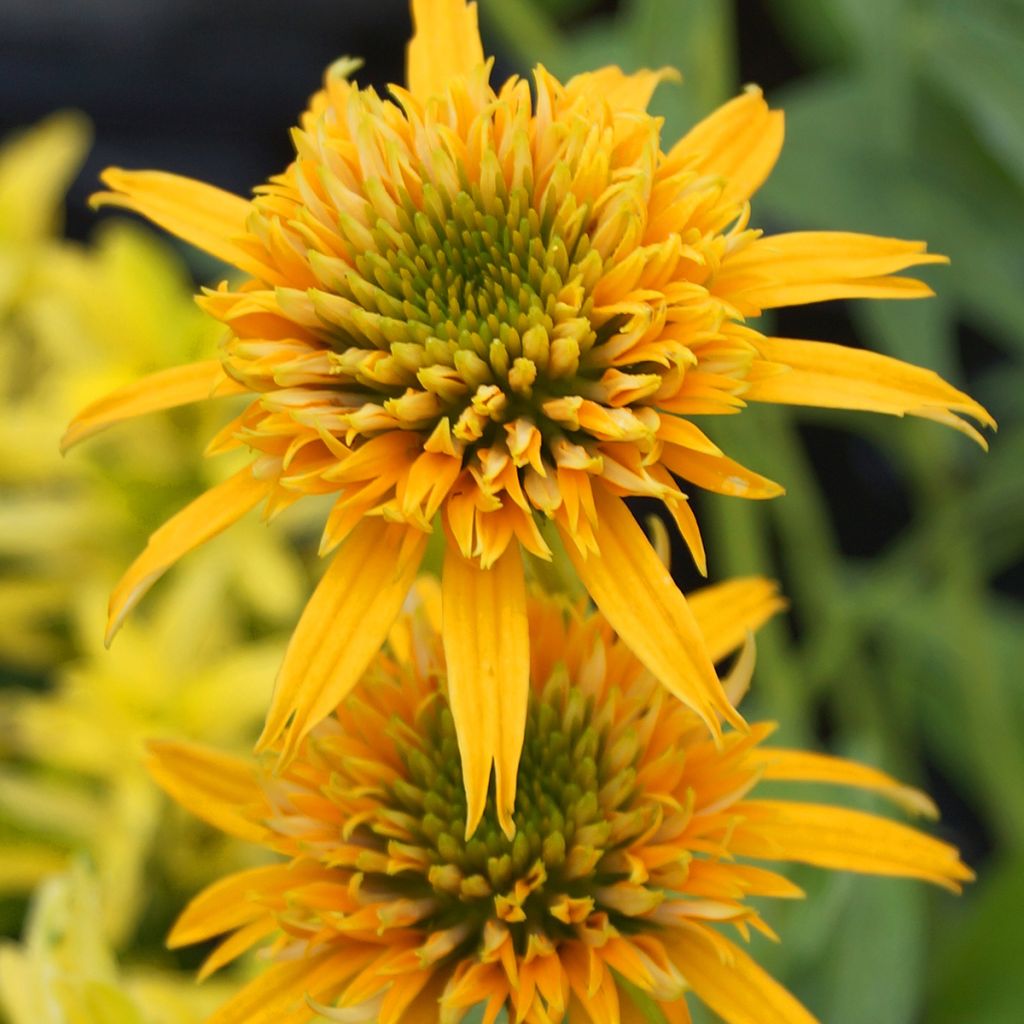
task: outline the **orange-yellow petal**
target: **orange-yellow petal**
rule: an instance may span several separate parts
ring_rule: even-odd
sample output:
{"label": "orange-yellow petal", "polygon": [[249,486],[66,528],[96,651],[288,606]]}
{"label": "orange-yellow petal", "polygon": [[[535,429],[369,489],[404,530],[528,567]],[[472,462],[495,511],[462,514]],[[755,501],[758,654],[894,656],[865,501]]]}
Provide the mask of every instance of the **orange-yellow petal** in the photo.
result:
{"label": "orange-yellow petal", "polygon": [[191,899],[176,921],[167,939],[168,947],[174,948],[202,941],[247,925],[273,913],[266,904],[283,903],[284,896],[293,886],[309,881],[301,873],[297,873],[290,864],[274,864],[243,870],[217,880]]}
{"label": "orange-yellow petal", "polygon": [[966,432],[984,446],[985,439],[953,413],[967,414],[985,426],[994,427],[995,422],[984,407],[945,381],[935,372],[880,354],[830,343],[781,338],[758,338],[754,342],[765,362],[758,366],[743,397],[753,401],[880,412],[897,416],[910,415],[934,418],[945,416],[944,421]]}
{"label": "orange-yellow petal", "polygon": [[743,722],[724,695],[693,612],[622,500],[598,486],[594,493],[597,520],[594,533],[599,550],[582,556],[568,533],[560,526],[567,553],[594,602],[639,660],[676,696],[696,712],[714,733],[720,733],[719,716],[742,728]]}
{"label": "orange-yellow petal", "polygon": [[757,500],[774,498],[786,492],[782,486],[723,455],[717,456],[666,443],[663,449],[661,462],[673,473],[707,490],[726,495]]}
{"label": "orange-yellow petal", "polygon": [[724,198],[737,202],[747,201],[767,178],[776,162],[782,147],[784,132],[783,112],[770,110],[759,88],[751,86],[740,96],[725,104],[691,129],[673,148],[667,156],[668,169],[685,164],[704,174],[714,175],[724,179]]}
{"label": "orange-yellow petal", "polygon": [[443,638],[447,668],[449,700],[457,731],[467,798],[466,838],[473,833],[484,811],[493,759],[498,817],[503,831],[511,837],[515,830],[511,815],[515,802],[516,778],[525,728],[529,685],[529,638],[524,574],[518,545],[510,545],[490,569],[482,569],[461,554],[453,542],[446,546],[443,574]]}
{"label": "orange-yellow petal", "polygon": [[831,806],[771,800],[749,800],[735,806],[738,823],[729,840],[730,851],[742,856],[795,861],[832,869],[922,879],[959,893],[962,883],[973,879],[973,872],[960,861],[956,848],[908,826],[864,812]]}
{"label": "orange-yellow petal", "polygon": [[443,96],[451,80],[466,75],[485,61],[478,26],[477,4],[461,0],[412,0],[412,12],[415,32],[407,48],[407,85],[413,96],[422,101]]}
{"label": "orange-yellow petal", "polygon": [[290,759],[307,733],[336,707],[356,684],[378,652],[411,587],[425,551],[427,534],[413,528],[410,541],[410,527],[366,517],[351,533],[340,551],[336,554],[304,610],[291,638],[277,679],[265,727],[256,747],[264,750],[284,734],[291,720],[281,755],[283,762]]}
{"label": "orange-yellow petal", "polygon": [[314,998],[327,998],[323,990],[325,986],[335,990],[343,985],[352,958],[351,953],[343,954],[330,952],[304,956],[274,964],[247,984],[234,996],[206,1020],[205,1024],[301,1024],[314,1019],[317,1015],[307,1002],[307,995]]}
{"label": "orange-yellow petal", "polygon": [[676,68],[664,67],[656,70],[645,69],[632,73],[624,73],[619,67],[609,66],[594,71],[584,72],[575,76],[565,84],[566,97],[583,96],[598,96],[615,111],[641,111],[646,110],[658,85],[667,81],[680,82],[682,76]]}
{"label": "orange-yellow petal", "polygon": [[676,930],[664,940],[671,958],[701,1000],[728,1024],[817,1024],[816,1019],[784,988],[739,947],[718,935],[713,939],[699,927]]}
{"label": "orange-yellow petal", "polygon": [[886,797],[909,812],[932,818],[938,818],[938,811],[933,801],[921,791],[901,783],[886,773],[872,767],[829,755],[804,751],[769,748],[754,749],[749,756],[763,768],[762,778],[769,780],[820,782],[868,789]]}
{"label": "orange-yellow petal", "polygon": [[690,594],[688,600],[711,659],[717,661],[740,647],[749,633],[753,633],[771,617],[786,607],[786,600],[779,595],[778,585],[773,581],[758,577],[732,579],[726,582],[704,587]]}
{"label": "orange-yellow petal", "polygon": [[210,360],[163,370],[144,377],[110,393],[82,409],[71,422],[61,442],[61,449],[64,453],[74,445],[122,420],[199,401],[216,396],[245,393],[245,388],[226,376],[220,360]]}
{"label": "orange-yellow petal", "polygon": [[104,171],[100,178],[113,191],[97,193],[90,199],[93,207],[118,206],[139,214],[185,241],[262,280],[275,283],[286,283],[275,270],[241,242],[247,234],[246,223],[251,207],[245,199],[199,181],[161,171],[129,171],[112,167]]}
{"label": "orange-yellow petal", "polygon": [[250,842],[259,843],[266,837],[266,829],[259,823],[269,809],[250,763],[225,753],[182,741],[150,741],[148,745],[147,768],[151,776],[170,796],[196,816],[228,834]]}
{"label": "orange-yellow petal", "polygon": [[130,611],[164,572],[185,554],[209,540],[235,522],[267,495],[267,485],[254,477],[250,468],[246,467],[233,476],[205,492],[157,529],[151,536],[146,547],[132,564],[116,586],[110,599],[106,639],[108,645]]}
{"label": "orange-yellow petal", "polygon": [[900,270],[925,264],[948,263],[947,257],[926,252],[926,243],[847,232],[788,232],[759,238],[725,260],[712,286],[714,293],[727,298],[746,312],[837,299],[862,298],[919,298],[933,294],[928,285],[914,279],[887,276]]}

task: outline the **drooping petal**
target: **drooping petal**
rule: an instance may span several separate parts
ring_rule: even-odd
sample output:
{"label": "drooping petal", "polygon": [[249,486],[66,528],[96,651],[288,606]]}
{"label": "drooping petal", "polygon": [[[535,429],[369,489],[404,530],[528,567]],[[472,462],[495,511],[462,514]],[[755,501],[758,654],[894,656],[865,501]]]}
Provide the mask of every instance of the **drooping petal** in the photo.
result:
{"label": "drooping petal", "polygon": [[447,544],[443,572],[443,638],[447,666],[449,699],[458,737],[467,797],[467,838],[473,833],[484,811],[493,759],[498,817],[502,828],[510,838],[515,830],[511,815],[515,804],[516,778],[526,721],[529,680],[529,640],[524,573],[517,545],[510,545],[490,569],[482,569],[461,554],[454,543]]}
{"label": "drooping petal", "polygon": [[673,147],[668,156],[669,168],[685,160],[702,173],[720,176],[725,180],[725,198],[738,202],[746,201],[767,178],[776,162],[782,147],[784,132],[783,112],[770,110],[760,89],[752,86],[739,96],[724,105],[695,126]]}
{"label": "drooping petal", "polygon": [[927,264],[948,263],[947,257],[926,252],[926,243],[847,232],[788,232],[759,238],[724,261],[711,289],[748,312],[835,299],[864,298],[917,298],[932,295],[932,290],[922,282],[913,279],[889,276],[906,268]]}
{"label": "drooping petal", "polygon": [[688,927],[675,932],[664,941],[670,956],[700,999],[729,1024],[817,1024],[816,1019],[783,987],[769,975],[739,947],[719,935],[713,940],[700,928]]}
{"label": "drooping petal", "polygon": [[690,594],[688,600],[711,659],[716,662],[741,646],[746,636],[760,628],[763,623],[786,607],[786,600],[780,596],[777,583],[765,578],[752,577],[732,579],[726,582],[704,587]]}
{"label": "drooping petal", "polygon": [[410,543],[410,528],[376,518],[365,518],[353,531],[340,551],[336,554],[304,610],[291,638],[277,679],[265,727],[256,747],[264,750],[283,735],[294,714],[281,755],[283,761],[289,760],[310,730],[339,704],[361,677],[383,643],[411,587],[422,558],[428,535],[415,529]]}
{"label": "drooping petal", "polygon": [[770,780],[820,782],[868,789],[886,797],[909,812],[932,818],[939,816],[933,801],[921,791],[901,783],[886,773],[874,768],[841,758],[819,753],[765,747],[751,751],[751,757],[763,767],[763,779]]}
{"label": "drooping petal", "polygon": [[898,416],[910,415],[928,417],[947,414],[946,422],[957,427],[985,445],[985,439],[953,413],[967,414],[985,426],[994,427],[996,423],[984,407],[945,381],[935,372],[880,354],[830,343],[781,338],[758,338],[755,343],[767,365],[759,367],[743,396],[746,400],[775,403],[880,412]]}
{"label": "drooping petal", "polygon": [[719,716],[742,728],[743,722],[723,693],[694,614],[623,501],[599,487],[594,494],[597,517],[595,534],[599,551],[581,555],[569,535],[560,527],[566,551],[589,594],[615,630],[644,665],[678,698],[694,710],[715,734],[720,732]]}
{"label": "drooping petal", "polygon": [[181,741],[149,741],[148,746],[147,768],[151,776],[170,796],[196,816],[228,834],[249,842],[259,843],[266,837],[266,829],[258,822],[270,809],[258,784],[253,766],[248,762],[222,752]]}
{"label": "drooping petal", "polygon": [[259,279],[275,283],[285,283],[275,270],[242,243],[247,234],[246,223],[251,207],[245,199],[210,185],[185,177],[160,171],[129,171],[118,168],[107,168],[100,177],[112,191],[97,193],[90,200],[94,207],[118,206],[140,214],[183,240]]}
{"label": "drooping petal", "polygon": [[478,26],[477,4],[461,0],[412,0],[412,12],[415,32],[407,48],[407,83],[409,90],[417,99],[424,101],[434,96],[443,96],[451,80],[467,74],[485,61]]}
{"label": "drooping petal", "polygon": [[127,615],[162,574],[185,554],[209,540],[234,523],[267,495],[267,485],[254,477],[248,466],[236,474],[205,492],[153,532],[146,547],[132,564],[114,589],[110,599],[106,639],[108,646]]}
{"label": "drooping petal", "polygon": [[717,456],[672,445],[665,444],[662,455],[662,462],[673,473],[707,490],[730,496],[759,500],[774,498],[786,492],[782,486],[723,455]]}
{"label": "drooping petal", "polygon": [[83,440],[122,420],[203,400],[216,396],[246,393],[247,389],[234,381],[225,374],[220,360],[209,360],[156,372],[115,390],[82,409],[71,422],[61,442],[61,451],[65,452]]}
{"label": "drooping petal", "polygon": [[973,879],[973,872],[962,863],[954,847],[900,823],[859,811],[823,805],[770,800],[748,800],[734,806],[738,822],[729,844],[732,852],[744,856],[796,861],[826,868],[922,879],[959,893],[962,883]]}

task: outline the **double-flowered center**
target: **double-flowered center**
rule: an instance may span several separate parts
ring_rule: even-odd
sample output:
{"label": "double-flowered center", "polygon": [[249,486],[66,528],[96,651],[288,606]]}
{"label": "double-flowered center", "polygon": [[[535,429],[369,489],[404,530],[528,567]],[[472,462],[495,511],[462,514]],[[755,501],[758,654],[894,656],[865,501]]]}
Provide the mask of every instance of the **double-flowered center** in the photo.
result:
{"label": "double-flowered center", "polygon": [[416,905],[423,916],[416,926],[429,934],[448,934],[452,955],[462,955],[486,942],[488,930],[510,935],[518,953],[525,953],[532,934],[552,941],[573,935],[576,927],[602,912],[625,931],[631,930],[628,918],[602,903],[602,893],[625,875],[613,852],[648,829],[654,812],[636,792],[635,749],[626,750],[624,762],[611,772],[606,730],[594,718],[592,701],[570,686],[563,672],[555,675],[541,695],[531,695],[513,817],[518,831],[510,841],[500,829],[491,794],[481,825],[469,840],[465,840],[466,804],[453,719],[445,701],[439,697],[425,708],[416,724],[416,741],[405,726],[394,731],[395,746],[406,769],[405,778],[390,786],[385,812],[364,830],[367,843],[387,845],[389,819],[397,812],[413,837],[405,845],[416,848],[423,869],[366,879],[373,890],[393,889],[395,895]]}
{"label": "double-flowered center", "polygon": [[366,233],[362,247],[350,246],[351,269],[344,275],[342,297],[362,308],[354,322],[364,337],[352,337],[351,329],[337,332],[333,342],[337,368],[379,393],[373,399],[398,428],[440,432],[456,445],[487,445],[506,435],[500,428],[525,415],[548,439],[573,426],[564,406],[566,396],[576,396],[599,378],[601,370],[587,361],[598,337],[592,322],[592,290],[602,274],[602,261],[584,230],[585,207],[534,208],[524,187],[507,192],[500,182],[489,189],[479,182],[448,195],[430,185],[424,186],[421,206],[408,202],[397,213],[398,226],[380,217]]}

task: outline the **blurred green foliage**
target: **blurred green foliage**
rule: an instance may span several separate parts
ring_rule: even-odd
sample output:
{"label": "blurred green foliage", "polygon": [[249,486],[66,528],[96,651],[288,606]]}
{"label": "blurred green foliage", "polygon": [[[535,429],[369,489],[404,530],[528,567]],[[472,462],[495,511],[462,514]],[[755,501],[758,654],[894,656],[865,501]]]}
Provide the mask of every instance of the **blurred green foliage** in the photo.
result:
{"label": "blurred green foliage", "polygon": [[[753,224],[774,229],[845,229],[924,239],[953,262],[928,276],[939,296],[920,303],[862,302],[826,312],[848,334],[815,339],[854,342],[933,368],[971,391],[1001,422],[988,457],[936,425],[851,415],[760,407],[734,419],[703,424],[746,464],[786,484],[788,495],[768,504],[711,499],[702,507],[713,576],[758,572],[779,577],[792,602],[793,618],[762,631],[755,691],[760,713],[779,720],[788,739],[814,743],[825,721],[831,748],[872,761],[933,788],[948,807],[944,833],[965,845],[981,880],[960,900],[887,880],[807,877],[810,899],[772,917],[784,942],[776,948],[760,942],[757,953],[828,1024],[1001,1024],[1022,1019],[1024,976],[1018,969],[1024,835],[1024,616],[1019,600],[1019,569],[1024,546],[1024,160],[1024,4],[1017,0],[750,0],[620,0],[616,12],[579,17],[580,5],[549,0],[483,0],[484,23],[524,69],[539,59],[561,75],[612,62],[627,70],[671,64],[683,72],[684,86],[664,85],[655,100],[669,141],[740,88],[738,31],[744,18],[766,19],[795,58],[786,85],[767,94],[787,115],[787,140],[778,167],[753,203]],[[802,426],[826,427],[832,438],[851,438],[906,486],[910,522],[870,558],[843,553],[833,515],[834,485],[856,466],[813,466]],[[868,481],[842,486],[845,517],[881,518]],[[970,381],[962,357],[973,353]]]}

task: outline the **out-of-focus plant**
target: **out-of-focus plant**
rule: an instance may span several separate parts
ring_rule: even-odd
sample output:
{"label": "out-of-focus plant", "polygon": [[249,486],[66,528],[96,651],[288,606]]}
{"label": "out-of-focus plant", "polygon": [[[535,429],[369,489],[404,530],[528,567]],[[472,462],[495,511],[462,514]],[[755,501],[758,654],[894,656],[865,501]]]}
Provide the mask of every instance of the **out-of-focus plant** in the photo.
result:
{"label": "out-of-focus plant", "polygon": [[63,193],[82,161],[90,135],[87,124],[74,114],[58,114],[0,147],[0,469],[0,756],[0,894],[21,894],[64,864],[73,852],[85,849],[96,866],[106,938],[117,944],[128,942],[141,913],[168,917],[198,882],[237,860],[229,847],[168,806],[140,771],[139,750],[146,735],[190,735],[238,749],[249,745],[266,702],[281,648],[271,638],[276,623],[293,617],[307,586],[306,571],[288,545],[277,543],[256,518],[210,546],[166,592],[163,601],[104,653],[98,642],[108,589],[152,529],[213,480],[198,475],[194,446],[219,426],[207,409],[150,416],[134,430],[99,439],[74,461],[60,458],[59,441],[70,415],[94,394],[162,365],[167,358],[214,354],[218,329],[195,307],[188,270],[168,245],[135,224],[103,223],[87,246],[60,237]]}
{"label": "out-of-focus plant", "polygon": [[[149,418],[139,430],[96,441],[84,457],[64,461],[59,452],[60,437],[71,414],[94,395],[166,364],[169,354],[184,359],[215,352],[217,328],[194,304],[187,272],[171,249],[138,226],[120,222],[101,225],[94,245],[80,246],[57,237],[64,186],[77,170],[88,139],[88,127],[75,115],[57,115],[8,144],[0,153],[0,391],[6,411],[0,423],[0,660],[42,670],[70,652],[65,635],[67,599],[83,578],[112,583],[117,569],[142,546],[148,533],[210,480],[199,478],[194,453],[197,438],[211,433],[210,412],[199,410]],[[267,622],[290,616],[304,588],[295,561],[279,545],[251,542],[261,524],[250,522],[242,535],[224,541],[245,553],[223,562],[220,575],[238,603]]]}
{"label": "out-of-focus plant", "polygon": [[81,653],[58,671],[55,687],[45,694],[18,692],[0,697],[0,713],[9,723],[9,745],[17,760],[0,771],[0,818],[20,833],[0,854],[0,876],[11,883],[30,880],[29,866],[36,858],[44,871],[51,867],[54,851],[87,850],[96,864],[107,934],[114,942],[123,942],[144,905],[155,877],[180,894],[237,859],[237,850],[183,821],[152,786],[141,764],[146,738],[192,736],[239,752],[251,745],[264,710],[282,646],[275,642],[241,644],[225,609],[217,573],[199,561],[165,591],[148,616],[132,624],[109,652],[95,639],[101,635],[103,592],[88,586],[78,598],[76,640]]}
{"label": "out-of-focus plant", "polygon": [[188,976],[146,967],[120,970],[100,925],[104,916],[98,889],[84,862],[77,861],[67,873],[51,878],[36,893],[21,945],[8,942],[0,946],[0,1016],[9,1024],[199,1024],[229,993],[227,984],[212,984],[198,989]]}
{"label": "out-of-focus plant", "polygon": [[[841,227],[923,239],[952,258],[952,267],[928,275],[939,297],[919,304],[865,303],[838,311],[852,344],[860,338],[894,356],[934,367],[955,382],[971,369],[970,389],[1001,421],[986,459],[930,424],[883,425],[838,413],[762,409],[707,427],[748,465],[787,484],[787,496],[757,508],[722,497],[705,501],[712,576],[755,572],[782,577],[801,632],[797,643],[784,623],[766,628],[760,645],[759,704],[797,742],[813,736],[822,717],[830,724],[830,745],[911,775],[926,762],[971,811],[977,849],[993,845],[992,863],[1018,863],[1024,841],[1024,693],[1019,668],[1024,651],[1024,611],[1005,586],[1024,553],[1024,287],[1024,16],[1016,1],[778,0],[760,8],[808,70],[767,98],[787,113],[786,141],[779,164],[758,197],[758,221],[774,228]],[[829,895],[793,908],[784,928],[804,939],[779,951],[774,965],[824,1019],[842,1024],[1016,1020],[1024,994],[1019,972],[991,967],[967,994],[962,963],[1005,965],[999,949],[1019,946],[1019,875],[1004,867],[987,880],[984,864],[978,894],[959,907],[906,892],[868,891],[851,879],[828,882]],[[491,0],[482,12],[525,68],[540,39],[545,62],[561,75],[596,62],[617,62],[627,70],[670,63],[683,71],[684,86],[663,86],[656,100],[670,137],[739,89],[736,26],[751,8],[718,0],[620,0],[617,12],[559,28],[560,10],[546,0]],[[839,526],[860,520],[884,534],[886,513],[871,496],[905,481],[906,526],[879,550],[857,558],[842,549]],[[856,508],[835,503],[836,480],[860,473]],[[843,465],[815,465],[813,441],[824,437]],[[828,970],[815,969],[825,942],[833,942]],[[792,333],[811,338],[814,313]],[[834,334],[837,308],[826,309]]]}

